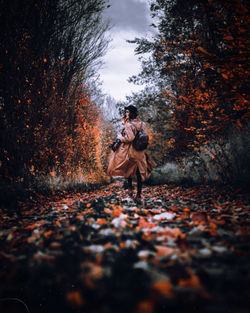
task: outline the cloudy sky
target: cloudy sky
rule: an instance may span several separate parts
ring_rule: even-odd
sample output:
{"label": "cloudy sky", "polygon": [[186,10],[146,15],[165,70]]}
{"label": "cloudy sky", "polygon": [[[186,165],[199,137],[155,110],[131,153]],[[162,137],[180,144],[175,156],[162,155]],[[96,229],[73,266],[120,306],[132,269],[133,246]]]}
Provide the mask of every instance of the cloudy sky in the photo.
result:
{"label": "cloudy sky", "polygon": [[104,58],[105,63],[100,71],[100,77],[103,82],[103,91],[111,95],[117,100],[125,100],[125,96],[131,94],[131,92],[143,88],[127,82],[129,77],[140,72],[140,63],[137,56],[134,55],[134,51],[135,45],[127,43],[126,40],[131,40],[137,37],[146,37],[150,35],[150,16],[148,0],[110,0],[110,7],[106,9],[104,17],[110,19],[113,26],[110,32],[110,34],[112,41]]}

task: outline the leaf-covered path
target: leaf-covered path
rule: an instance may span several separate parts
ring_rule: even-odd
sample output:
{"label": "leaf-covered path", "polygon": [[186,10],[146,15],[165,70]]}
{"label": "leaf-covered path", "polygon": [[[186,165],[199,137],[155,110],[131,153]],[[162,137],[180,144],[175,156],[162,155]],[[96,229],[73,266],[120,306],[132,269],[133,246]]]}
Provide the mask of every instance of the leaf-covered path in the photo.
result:
{"label": "leaf-covered path", "polygon": [[69,194],[47,198],[37,195],[36,199],[21,205],[12,215],[6,210],[1,211],[0,250],[0,281],[1,297],[0,306],[1,312],[9,313],[22,312],[41,313],[68,313],[72,312],[87,313],[161,313],[165,312],[248,313],[250,288],[249,209],[249,195],[227,188],[206,186],[200,187],[179,187],[166,185],[143,188],[144,197],[142,205],[137,206],[122,187],[122,180],[92,192]]}

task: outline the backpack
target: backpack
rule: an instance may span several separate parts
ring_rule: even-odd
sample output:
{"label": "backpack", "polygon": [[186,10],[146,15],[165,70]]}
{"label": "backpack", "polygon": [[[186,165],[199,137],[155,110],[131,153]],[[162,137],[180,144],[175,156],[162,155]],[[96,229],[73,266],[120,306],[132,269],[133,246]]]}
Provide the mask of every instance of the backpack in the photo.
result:
{"label": "backpack", "polygon": [[137,132],[133,141],[132,144],[135,150],[140,151],[145,150],[147,147],[149,143],[149,137],[147,133],[142,129],[142,124],[141,122],[141,126],[139,130],[137,128],[132,122],[131,124],[136,128]]}

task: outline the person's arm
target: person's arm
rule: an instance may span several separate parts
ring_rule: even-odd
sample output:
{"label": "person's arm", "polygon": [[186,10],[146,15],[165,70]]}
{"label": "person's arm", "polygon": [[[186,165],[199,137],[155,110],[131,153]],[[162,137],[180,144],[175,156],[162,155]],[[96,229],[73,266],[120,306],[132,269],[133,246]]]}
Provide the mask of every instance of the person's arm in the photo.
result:
{"label": "person's arm", "polygon": [[124,135],[123,137],[120,133],[117,138],[121,140],[121,142],[126,143],[132,142],[134,140],[135,136],[134,132],[133,132],[131,124],[127,123],[125,127]]}

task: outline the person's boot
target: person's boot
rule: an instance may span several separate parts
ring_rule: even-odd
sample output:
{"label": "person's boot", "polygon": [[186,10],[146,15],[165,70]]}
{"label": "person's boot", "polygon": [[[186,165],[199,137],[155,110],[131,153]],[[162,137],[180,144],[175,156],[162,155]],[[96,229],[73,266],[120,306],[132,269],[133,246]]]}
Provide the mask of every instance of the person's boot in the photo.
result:
{"label": "person's boot", "polygon": [[128,194],[132,199],[133,195],[133,188],[129,187],[131,188],[128,188]]}
{"label": "person's boot", "polygon": [[142,196],[137,194],[134,200],[136,204],[142,204],[141,197]]}

